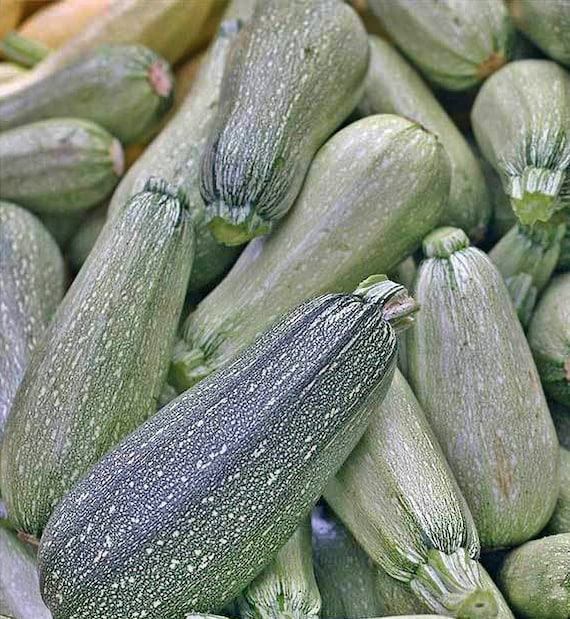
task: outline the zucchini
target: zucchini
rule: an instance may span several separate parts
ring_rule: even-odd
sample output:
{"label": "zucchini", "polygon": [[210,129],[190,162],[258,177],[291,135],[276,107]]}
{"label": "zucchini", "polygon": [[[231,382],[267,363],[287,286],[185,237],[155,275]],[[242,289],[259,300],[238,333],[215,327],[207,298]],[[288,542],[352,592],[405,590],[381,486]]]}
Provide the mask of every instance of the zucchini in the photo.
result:
{"label": "zucchini", "polygon": [[252,18],[239,34],[224,73],[217,116],[202,156],[200,188],[211,230],[219,241],[229,245],[243,244],[252,237],[264,234],[289,210],[298,194],[310,164],[317,150],[351,112],[361,96],[369,56],[367,35],[358,16],[349,5],[337,0],[267,0],[256,4]]}
{"label": "zucchini", "polygon": [[27,70],[19,65],[9,62],[0,62],[0,85],[5,82],[8,82],[18,77],[26,74]]}
{"label": "zucchini", "polygon": [[78,273],[85,262],[104,226],[108,210],[104,207],[88,214],[87,218],[81,224],[71,239],[69,244],[68,255],[70,265],[74,273]]}
{"label": "zucchini", "polygon": [[381,21],[387,32],[410,60],[415,63],[429,80],[448,90],[464,90],[477,85],[509,60],[514,33],[506,8],[501,0],[424,0],[420,2],[412,0],[369,0],[369,6]]}
{"label": "zucchini", "polygon": [[546,530],[550,535],[555,534],[570,533],[570,451],[564,447],[560,447],[559,453],[560,459],[559,463],[560,477],[560,487],[556,507],[552,516],[547,526]]}
{"label": "zucchini", "polygon": [[0,133],[0,199],[12,200],[25,207],[40,212],[62,213],[85,210],[100,202],[110,194],[124,171],[124,154],[120,143],[104,129],[89,121],[68,118],[37,122]]}
{"label": "zucchini", "polygon": [[441,222],[462,228],[473,238],[480,239],[484,237],[486,229],[491,213],[491,205],[483,174],[478,162],[467,142],[430,90],[417,73],[389,43],[375,36],[370,36],[370,59],[363,96],[357,108],[358,113],[365,116],[377,113],[390,113],[399,114],[420,123],[439,137],[450,159],[451,167],[451,183],[449,201]]}
{"label": "zucchini", "polygon": [[556,430],[559,442],[561,446],[570,451],[570,409],[556,402],[550,402],[549,405],[551,414]]}
{"label": "zucchini", "polygon": [[31,546],[18,539],[17,534],[0,526],[0,615],[12,615],[18,619],[51,619],[51,615],[42,600],[40,594],[38,574],[37,574],[35,553]]}
{"label": "zucchini", "polygon": [[553,513],[558,489],[558,456],[556,435],[530,350],[501,276],[489,258],[475,247],[470,247],[466,235],[459,229],[441,228],[424,239],[425,260],[420,267],[415,288],[422,307],[416,328],[407,339],[407,347],[410,382],[443,449],[473,515],[482,546],[487,549],[520,544],[540,531]]}
{"label": "zucchini", "polygon": [[545,291],[535,311],[529,327],[528,339],[546,393],[555,400],[566,406],[570,405],[570,273],[565,273],[554,278]]}
{"label": "zucchini", "polygon": [[329,292],[349,292],[370,272],[388,272],[419,246],[422,237],[437,224],[446,202],[449,188],[449,162],[437,139],[417,125],[395,116],[377,115],[357,121],[334,135],[320,150],[315,158],[294,209],[271,236],[250,243],[230,272],[188,317],[183,328],[184,342],[176,353],[171,366],[170,382],[180,390],[191,386],[223,364],[286,311],[314,295]]}
{"label": "zucchini", "polygon": [[531,541],[510,552],[499,574],[499,582],[510,604],[521,619],[567,619],[570,615],[570,587],[569,583],[570,565],[570,534],[560,534]]}
{"label": "zucchini", "polygon": [[518,29],[522,31],[526,36],[548,56],[570,67],[570,40],[568,36],[570,29],[570,6],[566,0],[512,0],[510,4],[511,15]]}
{"label": "zucchini", "polygon": [[0,53],[6,58],[26,68],[32,68],[47,56],[51,50],[40,42],[28,38],[13,30],[0,40]]}
{"label": "zucchini", "polygon": [[104,617],[108,619],[150,615],[173,619],[185,612],[215,612],[235,597],[274,557],[318,499],[327,480],[349,454],[368,423],[366,400],[381,401],[391,381],[396,357],[396,330],[405,327],[415,306],[402,287],[386,280],[362,286],[353,294],[324,295],[306,302],[288,314],[220,371],[166,406],[106,455],[68,495],[53,514],[41,540],[38,557],[43,599],[58,619]]}
{"label": "zucchini", "polygon": [[570,271],[570,225],[567,224],[566,233],[564,237],[561,242],[561,250],[557,266],[558,270],[563,271]]}
{"label": "zucchini", "polygon": [[529,226],[538,221],[549,221],[555,212],[570,205],[570,75],[555,63],[547,60],[530,59],[509,63],[486,82],[478,94],[471,112],[472,125],[478,145],[483,155],[500,176],[505,193],[510,197],[511,205],[521,223]]}
{"label": "zucchini", "polygon": [[0,132],[22,125],[55,117],[72,117],[90,120],[100,125],[125,144],[140,141],[160,120],[170,108],[173,100],[173,78],[167,63],[159,56],[147,48],[140,46],[115,45],[102,47],[90,52],[90,54],[17,92],[0,98]]}
{"label": "zucchini", "polygon": [[431,613],[430,607],[416,595],[411,589],[409,584],[391,577],[382,567],[376,566],[376,585],[377,595],[382,604],[384,614],[397,615],[416,613],[422,615]]}
{"label": "zucchini", "polygon": [[520,321],[522,326],[526,330],[532,316],[538,295],[537,289],[533,282],[532,276],[527,273],[521,272],[506,279],[505,283],[514,308]]}
{"label": "zucchini", "polygon": [[432,611],[466,618],[498,616],[498,591],[482,578],[483,569],[477,561],[480,547],[473,519],[441,450],[411,389],[401,374],[397,371],[382,406],[375,404],[368,429],[356,448],[324,491],[324,497],[370,557],[393,577],[409,584],[411,589]]}
{"label": "zucchini", "polygon": [[158,175],[181,187],[188,197],[196,235],[196,252],[189,285],[191,291],[202,289],[218,279],[237,258],[240,249],[226,247],[215,240],[207,225],[204,206],[199,190],[199,162],[217,110],[224,67],[229,51],[239,29],[238,21],[224,21],[217,38],[202,65],[195,83],[190,93],[175,116],[127,173],[115,192],[109,207],[110,214],[116,213],[125,203],[128,198],[139,191],[150,176]]}
{"label": "zucchini", "polygon": [[321,598],[313,570],[311,542],[311,526],[308,517],[298,528],[270,565],[250,583],[240,596],[238,606],[242,619],[316,619],[320,616]]}
{"label": "zucchini", "polygon": [[8,418],[0,460],[0,486],[11,521],[26,534],[39,538],[52,510],[71,488],[102,455],[155,411],[167,369],[172,342],[184,299],[185,287],[192,261],[192,226],[181,197],[161,180],[151,178],[145,191],[133,197],[126,208],[106,225],[87,261],[67,293],[39,346],[35,349]]}
{"label": "zucchini", "polygon": [[316,506],[312,513],[312,542],[315,578],[321,595],[322,605],[320,615],[321,619],[358,619],[380,615],[384,609],[379,602],[375,588],[375,569],[372,562],[349,532],[325,504]]}
{"label": "zucchini", "polygon": [[0,442],[2,437],[7,416],[26,367],[28,359],[47,326],[64,293],[64,263],[58,247],[46,229],[36,217],[24,209],[12,204],[0,201]]}

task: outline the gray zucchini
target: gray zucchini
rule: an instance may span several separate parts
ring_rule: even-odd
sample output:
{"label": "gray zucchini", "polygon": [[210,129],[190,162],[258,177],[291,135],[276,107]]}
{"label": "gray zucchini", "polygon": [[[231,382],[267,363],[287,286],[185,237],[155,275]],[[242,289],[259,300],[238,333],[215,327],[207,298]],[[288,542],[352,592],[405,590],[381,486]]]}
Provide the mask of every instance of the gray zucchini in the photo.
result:
{"label": "gray zucchini", "polygon": [[422,309],[417,326],[407,339],[407,347],[410,382],[426,414],[473,514],[483,548],[496,548],[520,544],[540,531],[552,514],[558,490],[558,451],[556,435],[529,347],[500,273],[484,253],[470,245],[466,235],[458,229],[442,228],[429,235],[424,241],[425,260],[420,267],[415,287]]}
{"label": "gray zucchini", "polygon": [[298,194],[310,164],[317,150],[355,107],[361,94],[368,63],[368,42],[365,30],[358,16],[348,4],[334,0],[267,0],[257,3],[252,18],[238,35],[224,74],[217,117],[202,157],[200,189],[212,231],[218,240],[229,245],[240,245],[253,237],[267,233],[289,210]]}
{"label": "gray zucchini", "polygon": [[145,191],[133,197],[127,207],[106,225],[84,266],[64,298],[39,346],[35,348],[7,421],[0,461],[0,484],[10,519],[22,531],[38,539],[55,506],[87,471],[107,451],[155,411],[167,369],[171,347],[184,299],[185,287],[192,261],[192,227],[182,198],[163,181],[151,178]]}
{"label": "gray zucchini", "polygon": [[465,230],[471,238],[483,239],[491,213],[491,205],[484,177],[478,162],[467,142],[428,87],[416,72],[389,43],[375,36],[370,36],[370,59],[363,96],[356,110],[363,116],[378,113],[394,113],[418,122],[438,136],[446,150],[451,162],[451,183],[449,201],[441,221],[445,224],[459,227]]}
{"label": "gray zucchini", "polygon": [[421,235],[434,228],[443,211],[449,190],[449,162],[442,147],[434,136],[413,123],[392,115],[376,115],[355,122],[333,136],[319,151],[313,162],[295,207],[271,236],[250,243],[230,272],[187,318],[183,330],[184,342],[178,349],[171,366],[170,381],[181,390],[189,387],[222,365],[285,312],[311,296],[332,291],[350,291],[371,272],[388,272],[419,246]]}
{"label": "gray zucchini", "polygon": [[561,446],[559,452],[560,459],[559,463],[560,477],[560,484],[558,497],[555,510],[546,528],[547,533],[551,535],[565,533],[570,533],[570,451]]}
{"label": "gray zucchini", "polygon": [[509,63],[487,81],[479,91],[471,112],[471,120],[476,139],[483,155],[500,176],[505,193],[509,196],[513,210],[522,224],[531,225],[538,221],[549,221],[556,211],[563,209],[570,205],[570,179],[568,170],[570,161],[570,75],[553,61],[532,59]]}
{"label": "gray zucchini", "polygon": [[124,171],[124,154],[120,143],[104,129],[89,121],[67,118],[37,122],[0,133],[0,199],[10,200],[38,212],[61,213],[84,211],[105,199],[112,191]]}

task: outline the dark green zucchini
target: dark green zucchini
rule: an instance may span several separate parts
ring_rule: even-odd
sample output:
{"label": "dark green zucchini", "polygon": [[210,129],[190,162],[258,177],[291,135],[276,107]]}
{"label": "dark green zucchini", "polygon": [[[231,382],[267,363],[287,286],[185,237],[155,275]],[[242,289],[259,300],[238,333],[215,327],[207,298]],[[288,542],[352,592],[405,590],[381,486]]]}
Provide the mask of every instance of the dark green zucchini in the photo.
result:
{"label": "dark green zucchini", "polygon": [[566,233],[564,237],[561,242],[561,249],[559,259],[557,266],[558,270],[563,271],[570,271],[570,226],[567,222]]}
{"label": "dark green zucchini", "polygon": [[310,164],[317,150],[351,112],[360,98],[368,63],[368,42],[365,30],[355,11],[346,3],[335,0],[266,0],[257,3],[251,20],[239,33],[224,74],[217,117],[202,157],[200,188],[212,232],[220,242],[230,245],[240,245],[253,237],[267,233],[289,210],[298,194]]}
{"label": "dark green zucchini", "polygon": [[312,164],[301,193],[289,215],[271,236],[250,243],[230,272],[187,318],[183,330],[184,340],[172,362],[170,380],[181,390],[191,386],[227,361],[271,324],[284,312],[312,296],[328,292],[348,292],[371,272],[389,272],[419,246],[422,237],[437,224],[447,201],[450,176],[448,158],[435,137],[415,124],[393,115],[376,115],[355,122],[333,136],[319,151]]}
{"label": "dark green zucchini", "polygon": [[561,446],[570,451],[570,408],[564,406],[556,402],[551,401],[549,404],[550,411],[556,430],[559,442]]}
{"label": "dark green zucchini", "polygon": [[7,416],[26,367],[30,355],[45,330],[63,295],[65,279],[63,259],[56,243],[38,219],[28,211],[15,205],[0,201],[0,442],[2,437]]}
{"label": "dark green zucchini", "polygon": [[528,339],[546,393],[552,398],[564,405],[570,406],[570,273],[564,273],[554,278],[545,291],[537,306],[529,326]]}
{"label": "dark green zucchini", "polygon": [[183,199],[162,180],[150,179],[145,191],[133,197],[120,214],[106,225],[88,259],[60,305],[46,333],[34,351],[7,421],[0,461],[0,485],[9,516],[18,529],[38,538],[55,506],[101,456],[155,411],[168,366],[171,347],[184,299],[185,287],[191,266],[193,247],[193,230]]}
{"label": "dark green zucchini", "polygon": [[552,61],[531,59],[509,63],[487,81],[479,91],[471,112],[472,126],[481,152],[500,176],[505,193],[510,197],[511,205],[521,223],[529,226],[538,221],[549,221],[555,212],[570,206],[570,77],[564,69]]}
{"label": "dark green zucchini", "polygon": [[173,78],[166,61],[149,49],[138,45],[111,45],[96,49],[81,59],[45,77],[14,93],[0,98],[0,132],[5,130],[40,120],[57,117],[74,117],[93,121],[106,129],[123,143],[132,143],[144,138],[168,111],[173,101]]}
{"label": "dark green zucchini", "polygon": [[67,118],[62,118],[33,123],[0,133],[0,199],[11,200],[25,207],[39,212],[64,213],[85,210],[100,202],[110,194],[124,172],[124,154],[120,143],[104,129],[89,121]]}
{"label": "dark green zucchini", "polygon": [[438,85],[451,90],[461,90],[474,87],[509,60],[514,31],[505,6],[501,0],[448,0],[368,0],[369,6],[381,21],[387,32],[409,59],[417,65],[427,78]]}
{"label": "dark green zucchini", "polygon": [[43,598],[58,619],[103,617],[113,619],[140,615],[176,619],[186,612],[215,612],[231,600],[272,560],[316,502],[326,482],[352,450],[368,423],[368,402],[381,402],[391,381],[396,359],[396,330],[406,327],[416,306],[400,285],[374,278],[352,294],[322,295],[291,311],[225,367],[166,406],[106,455],[59,505],[43,535],[38,556]]}
{"label": "dark green zucchini", "polygon": [[559,452],[560,460],[559,464],[560,476],[560,487],[556,507],[552,516],[546,528],[548,534],[570,533],[570,451],[561,446]]}
{"label": "dark green zucchini", "polygon": [[391,113],[398,114],[415,121],[438,136],[445,148],[451,163],[451,183],[449,200],[441,222],[462,228],[473,238],[480,239],[484,237],[491,212],[491,205],[482,170],[468,143],[427,86],[416,72],[389,43],[375,36],[370,36],[370,61],[363,96],[357,108],[359,114]]}
{"label": "dark green zucchini", "polygon": [[545,526],[553,511],[558,490],[558,442],[532,355],[501,275],[488,257],[475,247],[470,247],[466,235],[458,229],[442,228],[429,235],[424,241],[425,260],[420,267],[415,287],[422,309],[416,327],[407,339],[407,347],[410,382],[442,447],[474,517],[483,548],[509,547],[529,539]]}

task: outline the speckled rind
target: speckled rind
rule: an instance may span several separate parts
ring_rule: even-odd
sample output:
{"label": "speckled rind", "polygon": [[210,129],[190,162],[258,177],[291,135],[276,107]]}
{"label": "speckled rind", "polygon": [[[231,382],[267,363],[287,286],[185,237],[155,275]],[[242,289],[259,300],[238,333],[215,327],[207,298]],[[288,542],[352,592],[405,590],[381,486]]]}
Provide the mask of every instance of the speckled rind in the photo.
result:
{"label": "speckled rind", "polygon": [[[294,0],[284,3],[279,0],[266,0],[257,4],[251,20],[240,33],[230,55],[224,75],[217,118],[202,157],[200,190],[206,206],[207,217],[214,223],[218,218],[238,229],[244,238],[265,234],[274,222],[282,218],[295,201],[315,152],[354,108],[361,94],[368,63],[369,48],[366,33],[356,13],[348,4],[334,0]],[[214,230],[222,242],[231,237],[227,231],[216,226]]]}
{"label": "speckled rind", "polygon": [[21,530],[38,538],[56,504],[102,455],[155,411],[167,368],[172,342],[181,310],[192,258],[192,227],[187,213],[173,195],[148,191],[136,195],[121,213],[106,225],[88,259],[63,300],[42,340],[35,349],[8,418],[0,461],[0,483],[10,519]]}
{"label": "speckled rind", "polygon": [[417,65],[427,78],[446,89],[461,90],[473,87],[508,60],[514,32],[505,4],[500,0],[408,0],[368,0],[369,6],[381,21],[385,29],[409,59]]}
{"label": "speckled rind", "polygon": [[27,210],[6,202],[0,202],[0,440],[3,433],[5,422],[31,353],[45,330],[64,293],[64,264],[58,246],[38,219]]}
{"label": "speckled rind", "polygon": [[500,273],[484,253],[472,246],[453,253],[447,259],[435,257],[424,261],[420,267],[415,287],[421,310],[414,330],[407,336],[407,347],[410,383],[422,406],[469,506],[483,547],[490,548],[517,545],[537,534],[551,516],[557,497],[558,463],[557,440],[537,371],[523,331]]}
{"label": "speckled rind", "polygon": [[289,313],[224,368],[168,404],[100,461],[60,504],[47,527],[40,546],[39,570],[43,596],[57,619],[146,617],[159,615],[163,619],[176,619],[186,612],[211,612],[222,608],[270,562],[312,508],[328,479],[346,458],[365,429],[368,419],[367,400],[381,402],[389,385],[396,361],[396,335],[384,318],[382,302],[368,302],[352,295],[324,295],[305,303]]}
{"label": "speckled rind", "polygon": [[558,497],[556,507],[552,516],[545,530],[549,535],[565,533],[570,533],[570,451],[561,446],[559,451],[560,463],[559,461],[560,479],[560,484]]}

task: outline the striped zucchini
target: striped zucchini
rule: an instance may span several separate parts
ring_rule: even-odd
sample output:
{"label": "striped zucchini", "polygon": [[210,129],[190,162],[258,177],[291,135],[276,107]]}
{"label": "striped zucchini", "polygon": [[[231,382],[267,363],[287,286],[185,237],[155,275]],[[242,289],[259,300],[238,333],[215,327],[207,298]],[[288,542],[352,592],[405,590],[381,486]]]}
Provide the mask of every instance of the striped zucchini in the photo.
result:
{"label": "striped zucchini", "polygon": [[504,190],[510,198],[512,207],[521,223],[531,225],[538,221],[548,221],[555,212],[570,205],[570,178],[568,170],[570,166],[570,75],[553,61],[531,59],[509,63],[485,83],[478,94],[472,109],[471,116],[474,133],[483,155],[501,177]]}
{"label": "striped zucchini", "polygon": [[124,171],[124,154],[120,143],[104,129],[89,121],[67,118],[37,122],[0,133],[0,199],[11,200],[35,211],[61,213],[85,210],[100,202],[110,194]]}
{"label": "striped zucchini", "polygon": [[173,98],[173,79],[167,63],[159,56],[143,46],[115,45],[98,48],[79,60],[13,94],[0,98],[0,131],[41,120],[56,117],[74,117],[93,121],[103,127],[125,144],[140,141],[160,120],[171,106]]}
{"label": "striped zucchini", "polygon": [[471,237],[479,239],[484,237],[491,212],[491,205],[483,174],[477,160],[467,142],[430,90],[413,68],[400,55],[389,43],[375,36],[370,36],[370,60],[363,96],[357,108],[358,113],[365,116],[377,113],[391,113],[398,114],[420,123],[439,137],[449,156],[451,165],[451,183],[449,201],[441,222],[450,225],[457,226],[465,230]]}
{"label": "striped zucchini", "polygon": [[536,45],[550,57],[570,67],[570,39],[568,35],[570,28],[570,4],[565,0],[511,0],[510,7],[511,15],[518,29],[522,31]]}
{"label": "striped zucchini", "polygon": [[427,78],[436,84],[450,90],[462,90],[473,87],[482,81],[508,61],[514,33],[506,8],[501,0],[424,0],[368,0],[369,6],[381,21],[388,34],[408,58],[417,65]]}
{"label": "striped zucchini", "polygon": [[51,619],[51,615],[41,599],[38,578],[35,553],[32,547],[19,540],[15,533],[0,526],[0,616],[5,615],[13,616],[18,619]]}
{"label": "striped zucchini", "polygon": [[537,307],[530,324],[528,338],[545,391],[551,397],[562,404],[569,406],[570,402],[570,273],[565,273],[554,278],[547,288]]}
{"label": "striped zucchini", "polygon": [[266,0],[256,4],[251,20],[239,33],[224,74],[217,117],[202,156],[200,188],[212,232],[220,242],[230,245],[240,245],[253,237],[267,233],[276,221],[282,218],[293,204],[316,151],[354,108],[361,94],[368,63],[368,40],[362,23],[350,5],[338,0]]}
{"label": "striped zucchini", "polygon": [[324,491],[324,497],[370,557],[393,577],[409,584],[411,589],[432,611],[465,618],[502,616],[498,613],[500,594],[482,575],[484,571],[477,561],[480,547],[473,519],[442,452],[411,389],[402,375],[396,372],[387,396],[380,407],[374,402],[370,425],[357,447]]}
{"label": "striped zucchini", "polygon": [[26,210],[12,204],[0,201],[0,442],[2,437],[6,420],[19,384],[23,376],[30,355],[46,328],[64,293],[64,264],[59,248],[39,220]]}
{"label": "striped zucchini", "polygon": [[521,619],[567,619],[570,615],[570,587],[569,583],[570,565],[570,534],[560,534],[531,541],[510,552],[499,574],[499,583],[510,604]]}
{"label": "striped zucchini", "polygon": [[353,294],[324,295],[306,302],[288,314],[219,372],[167,405],[105,456],[65,498],[51,518],[40,544],[39,567],[43,598],[58,619],[105,617],[109,619],[149,615],[175,619],[185,612],[211,612],[223,607],[267,565],[310,511],[326,483],[353,448],[368,423],[367,401],[381,402],[391,381],[396,357],[396,330],[405,327],[415,306],[402,287],[387,280],[361,287]]}
{"label": "striped zucchini", "polygon": [[127,207],[106,225],[87,261],[66,295],[41,343],[34,351],[7,421],[0,461],[0,485],[10,518],[20,531],[39,538],[52,510],[71,488],[102,455],[155,411],[167,368],[172,342],[184,300],[185,286],[191,266],[193,248],[191,223],[181,197],[161,180],[151,178],[145,191],[133,197]]}
{"label": "striped zucchini", "polygon": [[311,540],[311,526],[308,517],[299,527],[279,552],[271,564],[266,567],[241,594],[238,604],[241,619],[319,619],[321,606],[321,598],[313,570]]}
{"label": "striped zucchini", "polygon": [[196,251],[189,286],[190,291],[201,289],[218,279],[238,256],[239,249],[226,247],[215,240],[207,225],[204,206],[199,190],[199,162],[218,107],[222,77],[226,59],[239,28],[237,21],[225,21],[215,42],[201,65],[197,79],[190,93],[175,116],[132,167],[117,188],[110,203],[109,212],[113,214],[122,208],[128,198],[142,189],[149,176],[159,175],[182,188],[188,197],[196,235]]}
{"label": "striped zucchini", "polygon": [[388,272],[419,246],[421,236],[433,229],[443,212],[449,189],[449,164],[445,153],[435,137],[417,125],[395,116],[377,115],[357,121],[336,134],[322,147],[314,160],[294,209],[270,237],[256,240],[247,247],[228,275],[188,318],[184,326],[185,343],[175,355],[171,369],[171,382],[181,389],[187,388],[223,364],[277,319],[281,314],[314,295],[329,292],[348,292],[371,272]]}
{"label": "striped zucchini", "polygon": [[321,619],[357,619],[379,615],[384,610],[380,604],[375,590],[374,567],[371,560],[360,547],[351,534],[334,515],[325,504],[316,506],[311,516],[314,570],[322,601],[322,605],[320,615]]}
{"label": "striped zucchini", "polygon": [[501,276],[489,258],[482,251],[470,246],[466,235],[459,229],[441,228],[424,239],[425,260],[420,267],[415,287],[422,309],[416,328],[407,339],[407,347],[410,382],[426,414],[473,514],[483,548],[511,546],[529,539],[547,523],[555,506],[558,480],[558,457],[556,435],[529,347]]}
{"label": "striped zucchini", "polygon": [[546,531],[550,534],[570,533],[570,451],[561,446],[559,452],[560,462],[559,460],[560,482],[559,492],[555,510],[547,526]]}

